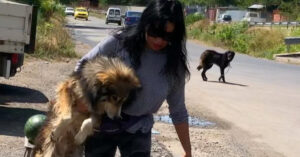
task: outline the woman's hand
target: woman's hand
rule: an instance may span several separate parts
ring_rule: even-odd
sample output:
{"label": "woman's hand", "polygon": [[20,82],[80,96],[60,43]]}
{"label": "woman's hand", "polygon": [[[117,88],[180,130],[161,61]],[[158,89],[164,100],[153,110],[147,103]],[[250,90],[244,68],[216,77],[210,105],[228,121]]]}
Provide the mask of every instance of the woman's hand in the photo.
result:
{"label": "woman's hand", "polygon": [[186,153],[183,157],[192,157],[191,152],[190,153]]}

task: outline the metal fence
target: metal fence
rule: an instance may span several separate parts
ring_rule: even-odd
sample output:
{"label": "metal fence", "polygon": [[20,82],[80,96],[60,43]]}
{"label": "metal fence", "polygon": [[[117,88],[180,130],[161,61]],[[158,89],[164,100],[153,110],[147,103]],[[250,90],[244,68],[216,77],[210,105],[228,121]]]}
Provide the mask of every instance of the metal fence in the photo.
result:
{"label": "metal fence", "polygon": [[300,22],[296,21],[292,21],[294,22],[249,22],[249,26],[255,26],[270,27],[286,27],[287,29],[290,28],[296,27],[300,27]]}

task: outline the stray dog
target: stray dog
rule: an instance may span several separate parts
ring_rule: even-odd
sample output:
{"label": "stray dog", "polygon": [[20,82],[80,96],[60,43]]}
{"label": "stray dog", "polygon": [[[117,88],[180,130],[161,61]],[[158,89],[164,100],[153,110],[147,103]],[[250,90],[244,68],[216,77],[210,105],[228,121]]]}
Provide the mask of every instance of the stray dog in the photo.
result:
{"label": "stray dog", "polygon": [[235,55],[235,52],[231,51],[227,51],[223,54],[217,52],[213,50],[207,50],[203,52],[200,57],[200,63],[198,67],[197,68],[199,72],[203,67],[203,70],[201,74],[202,76],[203,81],[207,81],[206,72],[209,69],[215,64],[219,66],[220,67],[221,75],[219,78],[219,82],[221,82],[221,80],[225,83],[224,69],[228,66],[233,59]]}
{"label": "stray dog", "polygon": [[[101,119],[105,113],[111,119],[120,117],[122,105],[127,98],[131,90],[138,88],[141,86],[139,81],[132,69],[127,66],[117,58],[98,57],[97,59],[91,60],[84,63],[82,68],[79,72],[75,72],[65,81],[60,84],[57,89],[57,95],[56,102],[52,105],[50,107],[47,119],[40,131],[35,141],[34,157],[82,157],[83,149],[81,145],[89,135],[93,135],[93,129],[101,124]],[[77,110],[79,104],[83,105],[83,104],[87,105],[88,111],[87,113],[82,113]]]}

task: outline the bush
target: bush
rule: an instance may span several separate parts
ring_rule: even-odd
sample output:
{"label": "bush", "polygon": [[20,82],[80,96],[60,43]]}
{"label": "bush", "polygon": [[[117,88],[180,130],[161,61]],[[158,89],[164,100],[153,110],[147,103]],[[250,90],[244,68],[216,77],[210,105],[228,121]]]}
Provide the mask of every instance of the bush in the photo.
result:
{"label": "bush", "polygon": [[249,40],[249,49],[250,53],[254,56],[260,57],[271,56],[267,54],[273,51],[271,50],[285,43],[283,41],[284,37],[284,34],[280,31],[276,29],[260,28],[251,28],[245,33],[248,34],[250,37],[251,35],[251,40]]}
{"label": "bush", "polygon": [[44,20],[39,21],[38,27],[37,27],[36,48],[35,53],[32,55],[34,56],[46,59],[54,59],[62,57],[76,57],[76,54],[74,48],[75,47],[70,36],[68,32],[64,27],[64,17],[58,14],[53,14],[55,15],[51,17],[50,16],[49,21],[42,21]]}
{"label": "bush", "polygon": [[39,10],[41,14],[43,17],[44,18],[48,21],[51,16],[55,13],[58,14],[63,15],[64,12],[63,5],[60,4],[53,0],[42,0],[41,2],[40,0]]}
{"label": "bush", "polygon": [[[64,6],[59,3],[59,0],[15,0],[15,1],[24,3],[37,5],[39,9],[38,18],[37,30],[36,37],[36,42],[35,53],[31,55],[33,56],[46,59],[55,59],[63,57],[76,57],[76,55],[74,47],[75,47],[72,41],[71,37],[68,32],[64,27],[65,22],[64,21]],[[65,2],[69,0],[63,1]]]}
{"label": "bush", "polygon": [[196,22],[197,21],[204,19],[204,16],[201,14],[189,14],[191,15],[187,15],[185,18],[185,23],[187,26]]}
{"label": "bush", "polygon": [[234,23],[230,24],[218,25],[221,27],[217,27],[216,33],[216,37],[222,41],[226,42],[225,43],[225,44],[230,45],[234,42],[232,41],[235,40],[239,34],[243,34],[248,28],[248,25],[245,23]]}
{"label": "bush", "polygon": [[[234,50],[238,52],[247,54],[258,57],[262,57],[266,58],[271,59],[273,58],[273,54],[286,52],[286,46],[284,43],[284,37],[289,36],[300,36],[300,29],[296,28],[284,31],[279,28],[275,28],[271,29],[270,28],[248,27],[247,23],[240,23],[222,24],[204,25],[203,22],[197,22],[189,27],[188,36],[189,38],[198,39],[212,44],[215,46],[219,46]],[[291,51],[300,51],[300,45],[291,46]]]}
{"label": "bush", "polygon": [[238,34],[235,39],[235,40],[232,41],[232,46],[231,46],[235,51],[239,51],[238,52],[247,54],[249,51],[249,41],[253,39],[249,36],[245,34]]}

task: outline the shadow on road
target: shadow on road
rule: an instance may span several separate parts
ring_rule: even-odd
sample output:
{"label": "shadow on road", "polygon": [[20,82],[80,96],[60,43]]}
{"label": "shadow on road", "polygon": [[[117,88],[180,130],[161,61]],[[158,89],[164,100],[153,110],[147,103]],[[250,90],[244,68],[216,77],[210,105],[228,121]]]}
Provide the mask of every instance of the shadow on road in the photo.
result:
{"label": "shadow on road", "polygon": [[206,81],[209,82],[216,83],[220,83],[224,84],[233,85],[245,87],[248,87],[248,85],[239,84],[237,83],[225,82],[225,83],[217,81]]}
{"label": "shadow on road", "polygon": [[0,105],[5,105],[9,102],[13,102],[30,103],[44,103],[48,102],[48,98],[42,93],[39,91],[33,89],[22,87],[14,86],[10,85],[0,84]]}
{"label": "shadow on road", "polygon": [[47,113],[38,110],[25,108],[13,108],[2,106],[0,106],[0,135],[14,136],[23,137],[24,135],[24,126],[28,118],[36,114],[45,114]]}
{"label": "shadow on road", "polygon": [[109,27],[101,27],[91,26],[87,26],[73,25],[67,24],[64,26],[68,28],[83,29],[115,29],[117,28]]}

